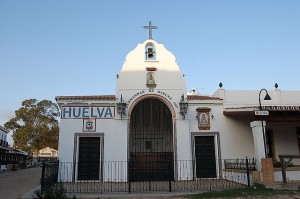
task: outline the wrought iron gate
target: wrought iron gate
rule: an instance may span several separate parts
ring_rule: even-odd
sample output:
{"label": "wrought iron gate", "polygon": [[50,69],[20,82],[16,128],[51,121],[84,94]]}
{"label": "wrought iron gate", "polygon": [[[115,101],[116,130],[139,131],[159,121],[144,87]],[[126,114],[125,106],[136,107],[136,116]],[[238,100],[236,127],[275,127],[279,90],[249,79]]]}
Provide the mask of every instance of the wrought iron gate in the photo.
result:
{"label": "wrought iron gate", "polygon": [[172,116],[168,107],[161,101],[157,99],[144,99],[134,107],[131,116],[130,129],[129,154],[129,181],[160,181],[173,179],[174,173],[173,143],[173,137]]}

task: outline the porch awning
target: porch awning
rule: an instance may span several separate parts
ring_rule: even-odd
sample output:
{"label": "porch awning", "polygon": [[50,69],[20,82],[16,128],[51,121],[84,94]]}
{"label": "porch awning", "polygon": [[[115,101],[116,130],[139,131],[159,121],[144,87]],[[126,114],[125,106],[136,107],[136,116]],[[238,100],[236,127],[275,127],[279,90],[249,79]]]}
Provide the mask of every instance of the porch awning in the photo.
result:
{"label": "porch awning", "polygon": [[262,106],[262,109],[269,112],[269,115],[259,116],[260,115],[255,115],[255,111],[259,110],[258,106],[250,106],[248,107],[233,107],[227,108],[223,111],[223,115],[230,117],[237,118],[242,118],[252,120],[259,120],[263,118],[265,120],[271,122],[300,122],[300,106]]}
{"label": "porch awning", "polygon": [[10,147],[4,146],[0,146],[0,150],[10,151],[12,149]]}

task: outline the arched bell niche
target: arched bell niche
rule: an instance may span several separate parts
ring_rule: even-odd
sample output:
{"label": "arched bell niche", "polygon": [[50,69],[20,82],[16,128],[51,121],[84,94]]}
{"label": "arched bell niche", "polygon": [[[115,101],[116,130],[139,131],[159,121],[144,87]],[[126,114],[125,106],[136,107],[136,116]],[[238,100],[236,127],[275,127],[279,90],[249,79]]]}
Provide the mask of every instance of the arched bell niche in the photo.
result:
{"label": "arched bell niche", "polygon": [[145,60],[156,60],[156,49],[154,44],[150,42],[146,44],[145,49]]}

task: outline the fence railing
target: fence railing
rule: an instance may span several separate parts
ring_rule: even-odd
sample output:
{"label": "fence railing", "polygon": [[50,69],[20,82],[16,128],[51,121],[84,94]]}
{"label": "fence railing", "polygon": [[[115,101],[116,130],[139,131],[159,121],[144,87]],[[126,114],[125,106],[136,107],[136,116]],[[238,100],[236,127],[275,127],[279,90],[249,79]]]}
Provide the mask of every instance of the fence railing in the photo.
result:
{"label": "fence railing", "polygon": [[247,164],[249,170],[252,171],[256,170],[256,162],[254,158],[250,159],[246,158],[246,159],[224,159],[225,169],[234,169],[243,170],[247,170]]}
{"label": "fence railing", "polygon": [[216,166],[211,170],[214,170],[214,176],[210,175],[206,177],[202,172],[199,178],[199,166],[201,162],[194,160],[182,160],[174,161],[169,165],[163,165],[157,162],[153,163],[148,161],[143,163],[139,162],[134,164],[127,161],[103,161],[96,165],[86,165],[76,162],[51,162],[43,163],[41,187],[43,188],[56,182],[60,182],[68,192],[96,192],[100,193],[113,192],[126,192],[151,191],[185,191],[202,190],[225,189],[250,186],[252,181],[251,171],[255,170],[255,159],[220,159],[216,160]]}
{"label": "fence railing", "polygon": [[41,187],[41,192],[43,192],[45,188],[45,187],[50,186],[58,182],[58,170],[59,162],[57,161],[53,161],[49,162],[43,162],[42,165],[42,170]]}

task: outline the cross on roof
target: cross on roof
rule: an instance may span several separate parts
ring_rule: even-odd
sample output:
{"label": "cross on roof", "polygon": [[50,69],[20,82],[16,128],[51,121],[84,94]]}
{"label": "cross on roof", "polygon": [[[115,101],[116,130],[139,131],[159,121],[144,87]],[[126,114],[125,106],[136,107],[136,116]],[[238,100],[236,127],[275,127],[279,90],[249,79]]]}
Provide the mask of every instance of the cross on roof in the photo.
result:
{"label": "cross on roof", "polygon": [[152,39],[152,29],[157,29],[158,27],[157,26],[153,26],[151,25],[151,21],[149,21],[149,26],[144,26],[145,29],[149,29],[149,39]]}

